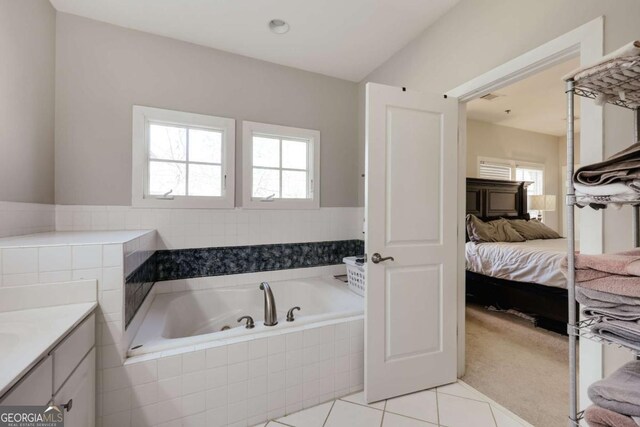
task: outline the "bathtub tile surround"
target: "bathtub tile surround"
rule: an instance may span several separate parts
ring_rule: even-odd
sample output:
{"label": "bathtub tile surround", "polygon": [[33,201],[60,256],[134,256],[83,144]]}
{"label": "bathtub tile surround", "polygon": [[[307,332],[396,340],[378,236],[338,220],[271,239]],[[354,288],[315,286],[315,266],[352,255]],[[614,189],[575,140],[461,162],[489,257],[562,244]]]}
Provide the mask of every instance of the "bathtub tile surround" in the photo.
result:
{"label": "bathtub tile surround", "polygon": [[360,240],[345,240],[340,241],[261,245],[160,251],[156,252],[157,275],[156,280],[160,281],[212,276],[227,275],[302,268],[342,264],[342,259],[347,256],[359,255],[364,253],[364,242]]}
{"label": "bathtub tile surround", "polygon": [[275,331],[249,339],[232,340],[215,346],[202,345],[132,358],[124,366],[104,371],[105,396],[130,396],[130,399],[120,399],[117,405],[103,405],[103,427],[119,426],[202,425],[210,426],[253,425],[286,415],[361,390],[363,386],[363,350],[364,340],[362,315],[354,318],[286,330],[288,332]]}
{"label": "bathtub tile surround", "polygon": [[364,253],[364,242],[360,240],[347,240],[345,241],[320,242],[229,247],[171,250],[160,250],[153,254],[130,275],[126,278],[125,291],[125,323],[127,327],[139,309],[155,282],[188,279],[192,278],[222,276],[327,266],[341,265],[343,257],[358,255]]}
{"label": "bathtub tile surround", "polygon": [[125,206],[101,206],[57,205],[55,209],[56,221],[56,229],[62,231],[114,230],[135,229],[155,229],[158,233],[158,249],[176,249],[255,245],[282,243],[311,242],[358,239],[364,238],[362,232],[364,213],[363,207],[339,208],[323,208],[316,210],[259,210],[237,209],[144,209]]}
{"label": "bathtub tile surround", "polygon": [[47,232],[55,230],[55,205],[45,204],[8,202],[0,201],[0,238],[36,233]]}

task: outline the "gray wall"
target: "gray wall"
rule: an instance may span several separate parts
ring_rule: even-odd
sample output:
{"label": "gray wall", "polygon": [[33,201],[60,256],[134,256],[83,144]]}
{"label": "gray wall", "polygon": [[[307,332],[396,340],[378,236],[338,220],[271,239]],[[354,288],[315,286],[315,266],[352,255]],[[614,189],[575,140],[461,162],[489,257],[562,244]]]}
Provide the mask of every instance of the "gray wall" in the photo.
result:
{"label": "gray wall", "polygon": [[131,205],[131,109],[134,104],[235,118],[237,122],[236,205],[241,202],[241,121],[247,120],[316,129],[321,131],[321,207],[358,206],[358,169],[357,84],[248,58],[58,12],[56,50],[56,181],[55,196],[58,204]]}
{"label": "gray wall", "polygon": [[[543,164],[545,168],[544,175],[544,188],[545,194],[558,196],[559,169],[558,156],[558,137],[506,127],[478,121],[467,120],[467,177],[478,177],[478,157],[488,157]],[[559,230],[558,215],[557,207],[556,211],[544,212],[544,222],[554,230]]]}
{"label": "gray wall", "polygon": [[54,90],[55,46],[55,11],[48,0],[32,0],[26,1],[0,0],[0,119],[0,201],[52,203],[54,199]]}

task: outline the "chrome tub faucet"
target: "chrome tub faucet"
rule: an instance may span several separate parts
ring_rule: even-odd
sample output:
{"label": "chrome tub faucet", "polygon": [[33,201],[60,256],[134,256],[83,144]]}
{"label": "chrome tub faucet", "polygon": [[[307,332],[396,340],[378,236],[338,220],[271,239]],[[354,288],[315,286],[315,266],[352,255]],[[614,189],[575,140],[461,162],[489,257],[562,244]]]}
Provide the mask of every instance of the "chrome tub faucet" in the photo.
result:
{"label": "chrome tub faucet", "polygon": [[276,306],[274,297],[270,287],[267,282],[262,282],[259,287],[259,289],[264,291],[264,309],[265,315],[264,326],[274,326],[278,323]]}

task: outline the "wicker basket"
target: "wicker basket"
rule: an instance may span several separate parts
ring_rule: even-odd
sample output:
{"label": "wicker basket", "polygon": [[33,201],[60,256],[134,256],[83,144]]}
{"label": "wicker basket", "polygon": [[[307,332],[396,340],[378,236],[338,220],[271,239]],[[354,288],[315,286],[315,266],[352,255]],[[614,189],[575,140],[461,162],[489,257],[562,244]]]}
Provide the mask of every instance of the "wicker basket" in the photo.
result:
{"label": "wicker basket", "polygon": [[346,264],[347,268],[348,285],[349,289],[360,296],[364,296],[366,287],[366,271],[364,263],[363,265],[364,256],[356,256],[354,257],[347,257],[343,258],[343,262]]}

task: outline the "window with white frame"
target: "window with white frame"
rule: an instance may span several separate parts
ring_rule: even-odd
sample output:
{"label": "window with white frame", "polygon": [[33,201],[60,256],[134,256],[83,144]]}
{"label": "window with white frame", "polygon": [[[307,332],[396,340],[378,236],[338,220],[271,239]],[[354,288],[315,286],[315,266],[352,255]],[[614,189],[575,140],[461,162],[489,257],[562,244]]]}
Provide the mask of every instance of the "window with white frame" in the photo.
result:
{"label": "window with white frame", "polygon": [[231,208],[234,204],[235,120],[231,119],[148,107],[133,106],[133,206],[155,207]]}
{"label": "window with white frame", "polygon": [[285,208],[319,208],[319,165],[320,135],[319,131],[252,122],[243,122],[243,207],[250,208],[278,209]]}
{"label": "window with white frame", "polygon": [[[544,195],[544,165],[540,164],[523,162],[513,160],[478,157],[478,175],[480,178],[524,181],[531,182],[527,189],[528,196],[535,195]],[[539,212],[531,209],[529,213],[532,218],[537,217]]]}

